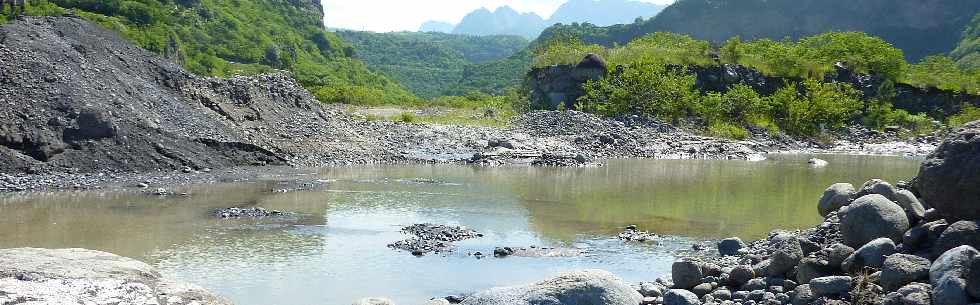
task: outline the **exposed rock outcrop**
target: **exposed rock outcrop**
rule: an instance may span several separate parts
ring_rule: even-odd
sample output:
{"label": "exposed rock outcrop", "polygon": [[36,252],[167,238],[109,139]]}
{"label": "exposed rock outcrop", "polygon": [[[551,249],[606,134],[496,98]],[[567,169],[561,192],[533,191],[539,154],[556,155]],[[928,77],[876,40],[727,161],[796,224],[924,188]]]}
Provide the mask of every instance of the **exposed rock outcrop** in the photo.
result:
{"label": "exposed rock outcrop", "polygon": [[26,248],[0,250],[0,304],[149,304],[172,305],[231,305],[230,302],[201,288],[162,277],[158,271],[145,263],[108,253],[83,249],[61,249],[57,250]]}

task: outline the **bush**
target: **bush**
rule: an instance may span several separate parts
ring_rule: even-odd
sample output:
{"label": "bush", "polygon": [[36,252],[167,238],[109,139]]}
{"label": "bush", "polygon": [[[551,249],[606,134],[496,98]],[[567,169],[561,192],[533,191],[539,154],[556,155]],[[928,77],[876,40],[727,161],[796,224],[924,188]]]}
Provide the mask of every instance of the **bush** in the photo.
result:
{"label": "bush", "polygon": [[633,113],[650,115],[669,120],[674,120],[686,116],[689,110],[700,98],[698,92],[694,89],[695,81],[694,76],[667,68],[660,64],[639,63],[630,65],[621,73],[615,74],[597,81],[589,81],[584,86],[585,95],[577,101],[577,109],[588,111],[604,115],[615,115],[625,113]]}
{"label": "bush", "polygon": [[859,99],[860,93],[848,84],[836,83],[824,83],[814,80],[804,80],[802,89],[796,84],[787,85],[770,97],[770,102],[774,109],[774,118],[778,125],[789,134],[800,136],[813,136],[823,131],[840,128],[849,122],[851,118],[860,111],[863,105]]}
{"label": "bush", "polygon": [[750,133],[744,128],[738,125],[727,123],[718,123],[710,125],[709,130],[709,134],[716,137],[726,138],[731,139],[742,140],[750,137]]}
{"label": "bush", "polygon": [[417,119],[414,113],[410,112],[404,112],[400,114],[399,114],[397,118],[397,121],[410,124],[414,123],[418,120]]}
{"label": "bush", "polygon": [[949,117],[948,120],[948,125],[955,127],[960,126],[973,121],[980,120],[980,108],[969,105],[965,105],[960,113]]}
{"label": "bush", "polygon": [[944,55],[934,55],[925,58],[910,68],[907,79],[910,84],[923,88],[928,87],[936,87],[945,90],[949,90],[961,92],[968,92],[974,94],[980,94],[980,78],[976,77],[976,73],[971,74],[964,71],[959,68],[952,58]]}

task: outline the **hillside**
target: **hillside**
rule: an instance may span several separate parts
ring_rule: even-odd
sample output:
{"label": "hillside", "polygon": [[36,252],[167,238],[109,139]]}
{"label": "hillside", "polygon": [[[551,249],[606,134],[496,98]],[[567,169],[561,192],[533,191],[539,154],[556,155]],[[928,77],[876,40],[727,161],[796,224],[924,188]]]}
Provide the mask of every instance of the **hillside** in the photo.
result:
{"label": "hillside", "polygon": [[536,38],[541,31],[548,25],[543,18],[533,13],[520,13],[508,6],[502,6],[491,12],[491,11],[485,8],[481,8],[466,15],[454,29],[452,33],[456,34],[477,35],[515,35],[524,37],[530,39]]}
{"label": "hillside", "polygon": [[951,56],[956,60],[959,67],[966,70],[980,70],[980,14],[977,14],[963,32],[962,39],[955,49],[951,52]]}
{"label": "hillside", "polygon": [[342,31],[336,33],[354,46],[356,58],[364,61],[371,69],[381,72],[409,88],[413,92],[422,97],[429,98],[445,95],[459,95],[474,91],[482,91],[490,93],[501,93],[496,83],[503,82],[498,75],[489,74],[481,76],[472,71],[485,69],[480,67],[492,66],[493,62],[505,59],[527,47],[528,40],[517,36],[473,36],[437,33],[421,33],[409,32],[385,33]]}
{"label": "hillside", "polygon": [[557,9],[547,21],[548,25],[559,23],[567,24],[576,23],[589,23],[600,26],[605,26],[628,23],[634,22],[636,18],[647,18],[654,17],[667,6],[650,3],[626,0],[569,0]]}
{"label": "hillside", "polygon": [[830,31],[860,31],[882,38],[903,50],[909,60],[916,61],[928,55],[950,52],[959,40],[962,29],[980,9],[980,1],[942,0],[868,0],[858,1],[836,0],[680,0],[663,10],[656,18],[626,25],[603,27],[588,25],[558,25],[545,30],[539,40],[547,40],[554,37],[572,35],[581,37],[585,42],[605,45],[624,44],[635,38],[658,31],[686,34],[698,39],[719,43],[735,36],[740,36],[744,39],[770,38],[779,39],[786,37],[794,39]]}
{"label": "hillside", "polygon": [[141,47],[175,61],[196,74],[214,76],[261,73],[279,69],[291,71],[299,81],[322,101],[376,104],[384,102],[396,103],[414,98],[407,90],[380,74],[371,72],[362,62],[351,58],[352,49],[335,35],[326,31],[322,22],[323,14],[322,8],[317,1],[278,0],[127,0],[100,1],[92,0],[49,0],[34,3],[27,13],[37,15],[57,15],[70,12],[115,31]]}

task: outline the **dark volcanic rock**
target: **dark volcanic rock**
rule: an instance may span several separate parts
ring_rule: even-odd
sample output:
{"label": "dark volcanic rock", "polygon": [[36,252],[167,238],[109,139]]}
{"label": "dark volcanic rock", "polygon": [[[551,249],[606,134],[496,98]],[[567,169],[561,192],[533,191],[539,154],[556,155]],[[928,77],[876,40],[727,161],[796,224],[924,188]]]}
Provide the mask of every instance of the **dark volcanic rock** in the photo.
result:
{"label": "dark volcanic rock", "polygon": [[451,251],[455,248],[452,243],[457,241],[474,238],[482,237],[483,235],[474,230],[464,227],[429,224],[416,224],[403,228],[401,231],[406,234],[413,235],[414,237],[387,245],[389,248],[409,251],[414,255],[419,256],[433,252],[438,253]]}
{"label": "dark volcanic rock", "polygon": [[980,219],[980,121],[966,124],[951,134],[945,141],[922,165],[915,183],[923,198],[928,204],[936,209],[948,220],[973,220]]}
{"label": "dark volcanic rock", "polygon": [[893,291],[913,282],[921,280],[928,279],[931,262],[927,259],[913,255],[903,254],[895,254],[888,257],[884,262],[880,279],[881,286],[887,291]]}
{"label": "dark volcanic rock", "polygon": [[246,208],[232,207],[218,210],[214,212],[214,215],[219,218],[227,219],[232,218],[263,218],[268,217],[289,215],[291,213],[288,213],[276,210],[268,210],[260,207]]}

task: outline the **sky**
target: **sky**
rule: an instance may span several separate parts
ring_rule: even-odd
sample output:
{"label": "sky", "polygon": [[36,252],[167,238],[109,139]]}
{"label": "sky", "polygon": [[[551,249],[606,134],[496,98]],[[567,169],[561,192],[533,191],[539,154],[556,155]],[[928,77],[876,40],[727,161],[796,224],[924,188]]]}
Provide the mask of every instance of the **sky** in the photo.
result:
{"label": "sky", "polygon": [[[423,22],[430,20],[442,21],[456,24],[469,12],[484,7],[493,10],[500,6],[507,5],[520,12],[534,12],[546,19],[562,4],[568,0],[321,0],[325,10],[325,20],[327,27],[380,32],[399,31],[416,31]],[[673,3],[673,0],[636,0],[638,1],[665,4]]]}

